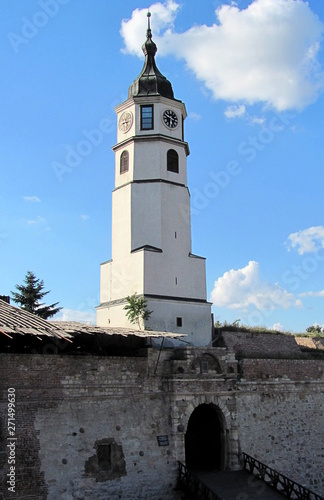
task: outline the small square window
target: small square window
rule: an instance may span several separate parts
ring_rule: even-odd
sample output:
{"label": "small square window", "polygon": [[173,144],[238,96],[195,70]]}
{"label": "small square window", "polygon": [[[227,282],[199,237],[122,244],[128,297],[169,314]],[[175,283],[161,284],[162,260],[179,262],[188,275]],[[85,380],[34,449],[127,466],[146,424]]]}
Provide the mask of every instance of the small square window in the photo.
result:
{"label": "small square window", "polygon": [[177,317],[176,319],[176,323],[177,327],[182,327],[182,317]]}
{"label": "small square window", "polygon": [[153,105],[148,105],[144,106],[141,106],[141,130],[152,130],[153,128]]}

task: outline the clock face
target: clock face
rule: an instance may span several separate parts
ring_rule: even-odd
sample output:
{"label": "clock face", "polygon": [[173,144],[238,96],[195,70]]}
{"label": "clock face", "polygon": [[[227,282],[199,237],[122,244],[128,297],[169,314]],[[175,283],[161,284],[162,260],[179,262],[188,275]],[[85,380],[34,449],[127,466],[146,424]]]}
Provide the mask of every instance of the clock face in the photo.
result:
{"label": "clock face", "polygon": [[166,110],[163,114],[163,123],[169,128],[176,128],[178,124],[178,119],[177,115],[174,111],[170,110]]}
{"label": "clock face", "polygon": [[121,132],[125,133],[129,131],[132,126],[133,122],[133,116],[131,112],[129,111],[125,111],[127,112],[123,112],[119,120],[119,128]]}

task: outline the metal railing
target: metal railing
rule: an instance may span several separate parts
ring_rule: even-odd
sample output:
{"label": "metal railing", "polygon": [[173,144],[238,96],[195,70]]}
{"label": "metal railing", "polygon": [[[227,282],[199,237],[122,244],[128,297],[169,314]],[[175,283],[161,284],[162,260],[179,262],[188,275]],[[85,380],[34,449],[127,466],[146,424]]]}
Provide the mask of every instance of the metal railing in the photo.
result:
{"label": "metal railing", "polygon": [[211,490],[192,472],[183,464],[178,460],[178,470],[177,489],[180,489],[186,492],[187,495],[194,500],[224,500]]}
{"label": "metal railing", "polygon": [[244,468],[250,473],[263,480],[267,484],[284,496],[290,499],[307,500],[324,500],[324,498],[292,480],[282,474],[267,466],[261,462],[243,452],[244,464]]}

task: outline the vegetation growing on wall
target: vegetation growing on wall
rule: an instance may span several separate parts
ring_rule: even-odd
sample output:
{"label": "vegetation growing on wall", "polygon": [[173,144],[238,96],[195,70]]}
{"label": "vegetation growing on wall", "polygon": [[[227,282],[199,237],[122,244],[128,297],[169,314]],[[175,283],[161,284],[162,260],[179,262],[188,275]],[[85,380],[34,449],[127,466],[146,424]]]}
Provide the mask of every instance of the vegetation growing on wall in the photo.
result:
{"label": "vegetation growing on wall", "polygon": [[319,325],[313,325],[306,328],[307,336],[314,337],[324,337],[324,327],[320,327]]}
{"label": "vegetation growing on wall", "polygon": [[147,309],[147,301],[142,297],[137,297],[136,292],[130,296],[126,296],[127,304],[124,306],[124,310],[126,310],[126,315],[129,320],[133,324],[137,324],[140,330],[144,328],[144,321],[148,319],[153,312]]}
{"label": "vegetation growing on wall", "polygon": [[277,330],[267,328],[264,326],[255,326],[253,327],[246,325],[240,323],[241,319],[236,319],[233,323],[228,323],[226,320],[222,323],[217,320],[214,326],[216,333],[226,332],[241,332],[264,333],[280,334],[284,333],[291,334],[291,332],[284,332]]}
{"label": "vegetation growing on wall", "polygon": [[280,334],[293,335],[297,335],[307,337],[315,337],[324,338],[324,328],[317,325],[310,326],[306,328],[306,332],[294,333],[290,331],[281,331],[274,329],[270,329],[264,326],[255,326],[253,327],[246,325],[240,323],[241,319],[237,319],[232,323],[216,321],[214,325],[216,335],[225,332],[240,332],[263,333]]}

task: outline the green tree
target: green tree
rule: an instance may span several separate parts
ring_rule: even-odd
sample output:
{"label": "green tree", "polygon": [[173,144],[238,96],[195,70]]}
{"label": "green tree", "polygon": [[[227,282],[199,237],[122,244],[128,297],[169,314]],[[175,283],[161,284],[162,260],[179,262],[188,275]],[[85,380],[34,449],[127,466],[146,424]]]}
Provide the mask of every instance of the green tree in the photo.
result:
{"label": "green tree", "polygon": [[14,302],[20,305],[21,308],[44,319],[50,318],[62,309],[62,307],[56,307],[58,302],[52,304],[48,306],[39,301],[51,291],[44,291],[44,284],[43,280],[39,280],[32,272],[28,271],[24,280],[25,285],[16,285],[17,292],[11,292]]}
{"label": "green tree", "polygon": [[309,333],[320,333],[324,332],[324,328],[322,328],[317,324],[318,325],[313,325],[306,328],[306,331]]}
{"label": "green tree", "polygon": [[136,292],[130,296],[126,296],[127,303],[124,307],[124,310],[126,310],[126,315],[129,320],[133,324],[137,324],[140,330],[144,326],[143,322],[151,317],[152,311],[147,310],[147,301],[142,297],[137,297]]}

